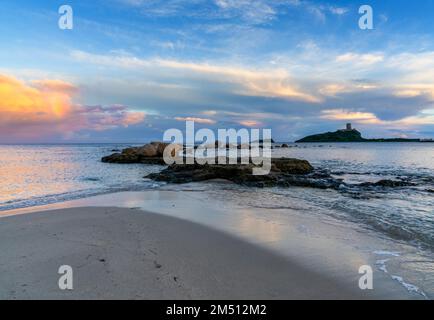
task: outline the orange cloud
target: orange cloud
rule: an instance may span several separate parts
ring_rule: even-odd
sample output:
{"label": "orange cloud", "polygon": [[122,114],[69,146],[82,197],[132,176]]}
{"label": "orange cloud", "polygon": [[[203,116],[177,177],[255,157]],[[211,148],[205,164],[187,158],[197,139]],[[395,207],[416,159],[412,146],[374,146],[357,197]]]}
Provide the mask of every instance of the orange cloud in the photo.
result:
{"label": "orange cloud", "polygon": [[246,127],[257,127],[263,125],[259,122],[254,120],[243,120],[238,123]]}
{"label": "orange cloud", "polygon": [[129,112],[125,106],[95,107],[73,104],[73,97],[80,90],[72,84],[59,80],[50,80],[34,81],[29,85],[12,77],[0,74],[0,135],[3,139],[8,138],[12,141],[16,139],[38,139],[54,135],[69,136],[73,133],[82,130],[105,130],[120,126],[126,126],[142,122],[146,115],[141,112]]}
{"label": "orange cloud", "polygon": [[36,80],[32,82],[34,86],[38,88],[42,91],[49,92],[62,92],[69,95],[74,94],[78,92],[78,88],[71,84],[67,82],[65,82],[61,80]]}
{"label": "orange cloud", "polygon": [[326,110],[322,111],[322,114],[321,118],[329,120],[340,120],[353,121],[363,123],[377,123],[381,121],[376,117],[376,115],[375,114],[367,112],[357,112],[349,111],[341,109],[334,109],[330,110]]}
{"label": "orange cloud", "polygon": [[11,77],[0,75],[0,111],[2,124],[21,124],[39,122],[52,122],[60,119],[70,112],[72,108],[71,101],[71,95],[62,91],[51,90],[46,91],[33,87],[28,86],[21,82]]}

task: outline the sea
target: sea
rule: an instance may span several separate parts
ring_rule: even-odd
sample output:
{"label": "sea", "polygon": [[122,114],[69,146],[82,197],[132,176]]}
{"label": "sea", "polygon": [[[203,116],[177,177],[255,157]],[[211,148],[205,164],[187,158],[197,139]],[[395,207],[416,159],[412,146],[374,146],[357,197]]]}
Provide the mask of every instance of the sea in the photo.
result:
{"label": "sea", "polygon": [[[424,253],[418,256],[420,271],[425,272],[434,280],[434,143],[321,143],[305,144],[289,143],[289,148],[273,148],[272,157],[288,157],[308,160],[315,167],[327,170],[336,178],[346,183],[342,190],[326,190],[306,188],[251,188],[235,185],[207,183],[195,188],[196,192],[212,193],[214,198],[257,209],[278,209],[283,213],[285,208],[309,214],[313,212],[332,217],[339,221],[356,224],[383,237],[410,246]],[[45,144],[41,145],[0,145],[0,214],[15,209],[34,207],[117,192],[167,189],[167,184],[145,179],[146,175],[162,170],[165,166],[137,164],[109,164],[101,162],[101,158],[124,148],[138,145],[131,144]],[[407,181],[410,186],[389,188],[378,187],[366,189],[359,186],[363,182],[375,182],[386,180]],[[172,185],[169,190],[186,190],[184,185]],[[428,289],[434,294],[434,281]]]}

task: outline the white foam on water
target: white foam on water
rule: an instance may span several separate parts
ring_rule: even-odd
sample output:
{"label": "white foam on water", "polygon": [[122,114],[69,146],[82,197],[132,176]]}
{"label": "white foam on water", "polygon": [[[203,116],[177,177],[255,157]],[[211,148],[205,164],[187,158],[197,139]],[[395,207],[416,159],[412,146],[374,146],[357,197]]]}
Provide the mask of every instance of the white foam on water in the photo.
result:
{"label": "white foam on water", "polygon": [[428,299],[427,295],[421,290],[416,286],[405,282],[402,277],[394,275],[391,275],[392,279],[398,282],[403,286],[405,287],[407,291],[411,293],[415,293],[421,295],[425,298]]}
{"label": "white foam on water", "polygon": [[372,252],[376,255],[389,256],[398,257],[400,256],[400,252],[393,252],[381,250],[377,251]]}
{"label": "white foam on water", "polygon": [[376,261],[376,265],[377,265],[379,270],[385,273],[389,273],[388,272],[386,265],[386,264],[389,260],[390,259],[385,259],[383,260],[378,260]]}

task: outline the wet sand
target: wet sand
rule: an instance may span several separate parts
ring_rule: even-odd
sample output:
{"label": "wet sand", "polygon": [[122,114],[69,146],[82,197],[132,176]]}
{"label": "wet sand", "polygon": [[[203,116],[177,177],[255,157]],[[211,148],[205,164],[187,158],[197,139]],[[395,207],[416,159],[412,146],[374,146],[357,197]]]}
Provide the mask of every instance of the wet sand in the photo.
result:
{"label": "wet sand", "polygon": [[[358,289],[356,284],[352,287],[301,266],[296,260],[285,257],[222,232],[185,220],[135,209],[108,207],[81,207],[11,216],[0,218],[0,299],[352,299],[367,298],[366,293]],[[58,268],[66,264],[73,268],[74,290],[61,291],[58,286]]]}

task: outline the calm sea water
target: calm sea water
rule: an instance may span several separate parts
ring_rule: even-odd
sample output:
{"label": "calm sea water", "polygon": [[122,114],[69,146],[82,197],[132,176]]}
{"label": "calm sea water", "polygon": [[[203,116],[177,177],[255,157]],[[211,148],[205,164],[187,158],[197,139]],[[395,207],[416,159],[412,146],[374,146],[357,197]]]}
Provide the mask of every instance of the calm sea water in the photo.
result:
{"label": "calm sea water", "polygon": [[123,165],[117,165],[105,164],[100,161],[102,157],[113,152],[134,145],[112,144],[97,145],[89,144],[87,145],[0,145],[0,211],[53,203],[100,194],[128,190],[138,190],[154,187],[155,183],[143,181],[143,177],[147,174],[161,170],[162,166],[146,166],[133,164]]}
{"label": "calm sea water", "polygon": [[[350,220],[364,225],[390,237],[434,250],[434,144],[412,143],[366,143],[350,144],[291,144],[289,149],[275,149],[272,155],[276,157],[293,157],[307,159],[315,166],[328,169],[332,174],[348,183],[356,185],[362,182],[374,182],[384,179],[404,179],[415,184],[410,187],[364,191],[357,188],[342,191],[293,188],[254,189],[235,186],[220,187],[210,184],[203,188],[210,188],[220,197],[245,205],[261,208],[291,208],[323,212],[343,220]],[[100,194],[121,191],[159,188],[163,185],[142,178],[147,174],[161,170],[163,166],[103,164],[100,160],[102,156],[132,145],[114,144],[103,144],[99,145],[0,145],[0,211],[53,203]]]}

